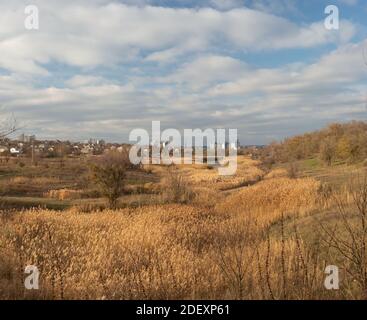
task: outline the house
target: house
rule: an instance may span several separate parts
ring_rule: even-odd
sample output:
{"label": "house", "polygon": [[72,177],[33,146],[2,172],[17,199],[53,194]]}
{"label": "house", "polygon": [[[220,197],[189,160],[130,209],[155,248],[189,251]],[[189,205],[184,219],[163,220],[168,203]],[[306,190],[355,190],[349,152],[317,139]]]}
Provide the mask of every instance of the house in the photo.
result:
{"label": "house", "polygon": [[10,147],[10,151],[11,155],[19,155],[20,153],[20,151],[13,147],[11,149]]}
{"label": "house", "polygon": [[3,153],[7,152],[8,151],[8,147],[4,146],[0,146],[0,154]]}
{"label": "house", "polygon": [[82,149],[81,148],[81,153],[84,154],[89,154],[93,153],[94,149],[92,146],[88,145],[84,145]]}

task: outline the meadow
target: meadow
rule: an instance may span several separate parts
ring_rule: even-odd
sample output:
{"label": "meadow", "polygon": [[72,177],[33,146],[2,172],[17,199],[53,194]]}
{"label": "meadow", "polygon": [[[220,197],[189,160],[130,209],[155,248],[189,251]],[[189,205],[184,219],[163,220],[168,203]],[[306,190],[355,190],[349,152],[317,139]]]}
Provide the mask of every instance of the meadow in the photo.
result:
{"label": "meadow", "polygon": [[[239,156],[237,175],[230,177],[221,177],[208,165],[176,166],[148,166],[128,173],[126,187],[116,210],[107,209],[105,200],[89,178],[88,159],[45,160],[36,166],[14,159],[0,166],[1,221],[0,230],[0,299],[361,299],[366,297],[367,282],[364,276],[365,251],[360,249],[365,243],[365,229],[361,229],[360,221],[364,222],[365,208],[361,206],[364,195],[360,192],[367,185],[361,179],[365,170],[363,165],[340,165],[325,167],[314,160],[299,160],[297,174],[290,177],[286,164],[265,168],[262,163],[247,156]],[[24,267],[35,264],[40,270],[40,290],[27,290],[24,286]],[[324,286],[326,265],[338,265],[340,274],[340,290],[327,290]],[[343,247],[339,248],[335,239],[339,240]]]}

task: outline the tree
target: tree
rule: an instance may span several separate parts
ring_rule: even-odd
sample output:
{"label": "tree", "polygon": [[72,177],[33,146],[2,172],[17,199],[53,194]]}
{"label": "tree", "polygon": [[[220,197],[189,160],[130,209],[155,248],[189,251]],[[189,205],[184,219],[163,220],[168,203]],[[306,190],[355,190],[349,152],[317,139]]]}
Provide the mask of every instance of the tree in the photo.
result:
{"label": "tree", "polygon": [[288,165],[287,169],[287,173],[289,178],[294,179],[296,179],[298,174],[299,169],[297,164],[296,162],[292,162]]}
{"label": "tree", "polygon": [[127,170],[134,168],[130,161],[128,151],[124,149],[122,152],[116,151],[110,152],[100,157],[93,163],[91,167],[92,171],[92,178],[94,182],[98,185],[100,189],[102,194],[108,199],[110,209],[117,209],[117,204],[118,198],[122,195],[126,180],[125,181]]}
{"label": "tree", "polygon": [[341,160],[347,160],[351,155],[351,143],[350,139],[346,136],[344,136],[339,139],[339,140],[336,147],[336,156]]}
{"label": "tree", "polygon": [[320,146],[320,156],[321,160],[325,161],[328,166],[330,166],[335,156],[335,152],[336,146],[335,148],[335,143],[334,139],[330,137],[326,137],[322,142]]}
{"label": "tree", "polygon": [[11,119],[6,119],[0,122],[0,140],[2,140],[4,139],[13,133],[18,130],[17,125],[16,119],[13,117],[9,118]]}

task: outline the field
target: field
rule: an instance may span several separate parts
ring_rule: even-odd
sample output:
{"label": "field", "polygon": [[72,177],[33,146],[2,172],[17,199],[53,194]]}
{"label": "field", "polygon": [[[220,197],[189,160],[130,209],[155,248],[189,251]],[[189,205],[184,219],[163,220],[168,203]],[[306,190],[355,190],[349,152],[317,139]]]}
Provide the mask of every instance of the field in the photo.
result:
{"label": "field", "polygon": [[[365,184],[354,184],[365,173],[362,165],[335,165],[327,168],[314,159],[299,162],[297,176],[290,179],[286,163],[266,170],[261,162],[240,155],[237,174],[232,177],[219,177],[215,168],[203,165],[169,167],[163,166],[148,166],[128,173],[126,187],[116,210],[107,209],[106,201],[89,178],[88,159],[83,158],[58,160],[44,159],[34,166],[25,160],[15,159],[0,165],[1,222],[0,239],[0,298],[5,299],[360,299],[366,297],[365,257],[358,244],[365,244],[359,218],[364,222],[359,200],[365,196],[360,193]],[[26,290],[24,286],[24,267],[35,264],[40,270],[40,290]],[[338,265],[341,281],[339,290],[328,290],[324,287],[325,269],[329,265]],[[343,245],[339,249],[332,236],[338,237]],[[351,239],[350,227],[355,237]]]}

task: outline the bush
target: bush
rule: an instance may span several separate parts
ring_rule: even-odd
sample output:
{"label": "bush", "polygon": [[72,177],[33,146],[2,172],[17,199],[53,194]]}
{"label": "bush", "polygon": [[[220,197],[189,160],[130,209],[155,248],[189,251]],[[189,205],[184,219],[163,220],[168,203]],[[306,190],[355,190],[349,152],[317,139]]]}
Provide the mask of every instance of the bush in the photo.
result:
{"label": "bush", "polygon": [[326,166],[331,166],[332,163],[335,158],[336,150],[335,141],[331,138],[327,138],[323,140],[320,146],[320,158],[328,165]]}
{"label": "bush", "polygon": [[23,168],[25,165],[25,163],[24,162],[20,162],[18,163],[19,167]]}
{"label": "bush", "polygon": [[163,195],[164,201],[172,203],[189,203],[194,197],[194,193],[191,188],[187,181],[185,180],[183,176],[175,166],[171,166],[168,170],[167,176],[165,178],[163,182],[163,190],[164,188]]}
{"label": "bush", "polygon": [[287,173],[288,177],[292,179],[296,179],[298,174],[299,169],[297,164],[293,162],[289,164],[287,168]]}
{"label": "bush", "polygon": [[117,209],[117,203],[118,199],[123,193],[125,184],[126,172],[134,167],[131,163],[129,157],[127,150],[125,150],[122,152],[116,151],[108,153],[100,157],[93,163],[91,167],[92,175],[92,179],[99,187],[102,195],[108,199],[110,209]]}

